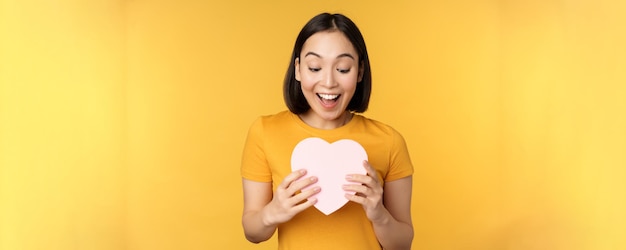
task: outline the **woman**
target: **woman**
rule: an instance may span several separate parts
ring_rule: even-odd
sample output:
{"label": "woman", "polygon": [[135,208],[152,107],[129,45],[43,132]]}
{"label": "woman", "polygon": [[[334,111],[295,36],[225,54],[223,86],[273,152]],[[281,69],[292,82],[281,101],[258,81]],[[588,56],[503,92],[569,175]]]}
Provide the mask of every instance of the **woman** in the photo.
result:
{"label": "woman", "polygon": [[[284,82],[284,97],[289,110],[257,119],[250,128],[244,150],[241,169],[243,178],[244,206],[242,221],[246,239],[255,243],[267,240],[278,230],[278,249],[410,249],[413,236],[410,205],[413,169],[405,142],[401,135],[389,126],[358,114],[367,110],[371,89],[371,74],[369,60],[364,40],[357,26],[348,18],[340,14],[323,13],[311,19],[302,29],[297,38]],[[298,143],[310,137],[320,138],[330,143],[343,139],[355,140],[366,150],[369,160],[362,163],[367,174],[349,174],[345,176],[347,183],[343,187],[347,204],[327,216],[313,207],[317,201],[316,195],[322,191],[318,185],[318,176],[307,176],[307,169],[291,170],[291,154]]]}

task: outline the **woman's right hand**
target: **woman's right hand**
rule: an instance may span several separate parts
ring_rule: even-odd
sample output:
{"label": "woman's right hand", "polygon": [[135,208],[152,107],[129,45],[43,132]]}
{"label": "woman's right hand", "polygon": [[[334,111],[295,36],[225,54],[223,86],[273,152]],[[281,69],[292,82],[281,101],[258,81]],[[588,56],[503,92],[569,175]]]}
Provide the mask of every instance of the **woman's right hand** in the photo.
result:
{"label": "woman's right hand", "polygon": [[306,170],[302,169],[293,172],[286,176],[282,182],[278,186],[270,203],[267,204],[264,219],[266,225],[277,225],[289,221],[297,214],[314,205],[318,200],[312,196],[320,192],[321,188],[317,186],[301,190],[312,185],[318,181],[317,177],[313,177],[301,178],[306,175]]}

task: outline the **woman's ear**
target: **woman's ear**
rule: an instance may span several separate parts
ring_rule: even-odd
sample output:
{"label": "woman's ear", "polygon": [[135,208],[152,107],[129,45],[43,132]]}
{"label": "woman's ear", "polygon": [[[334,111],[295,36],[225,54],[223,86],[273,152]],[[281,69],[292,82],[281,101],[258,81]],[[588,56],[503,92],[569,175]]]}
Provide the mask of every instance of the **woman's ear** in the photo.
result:
{"label": "woman's ear", "polygon": [[357,82],[361,82],[363,78],[364,72],[364,64],[362,61],[359,66],[358,78]]}
{"label": "woman's ear", "polygon": [[300,65],[299,58],[297,57],[294,62],[295,70],[295,78],[297,81],[301,81],[300,78]]}

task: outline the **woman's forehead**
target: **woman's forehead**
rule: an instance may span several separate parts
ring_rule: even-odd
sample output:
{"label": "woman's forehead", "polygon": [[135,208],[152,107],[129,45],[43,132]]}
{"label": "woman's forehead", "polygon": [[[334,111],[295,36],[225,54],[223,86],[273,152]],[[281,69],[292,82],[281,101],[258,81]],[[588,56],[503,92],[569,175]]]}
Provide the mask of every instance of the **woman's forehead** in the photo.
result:
{"label": "woman's forehead", "polygon": [[315,33],[306,40],[301,51],[301,55],[306,57],[310,55],[321,58],[333,58],[346,57],[355,59],[358,55],[353,45],[347,37],[342,32],[334,30],[336,31],[324,31]]}

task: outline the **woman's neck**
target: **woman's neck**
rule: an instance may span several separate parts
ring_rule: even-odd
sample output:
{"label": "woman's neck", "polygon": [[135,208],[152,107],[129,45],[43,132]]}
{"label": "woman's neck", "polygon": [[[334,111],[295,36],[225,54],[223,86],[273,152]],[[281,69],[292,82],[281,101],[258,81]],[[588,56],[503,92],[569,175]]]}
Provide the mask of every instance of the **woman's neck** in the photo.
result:
{"label": "woman's neck", "polygon": [[316,115],[310,110],[303,114],[298,115],[301,120],[308,125],[315,128],[320,129],[329,130],[338,128],[343,126],[347,124],[352,118],[353,114],[348,111],[343,112],[342,115],[332,120],[327,120],[320,117]]}

